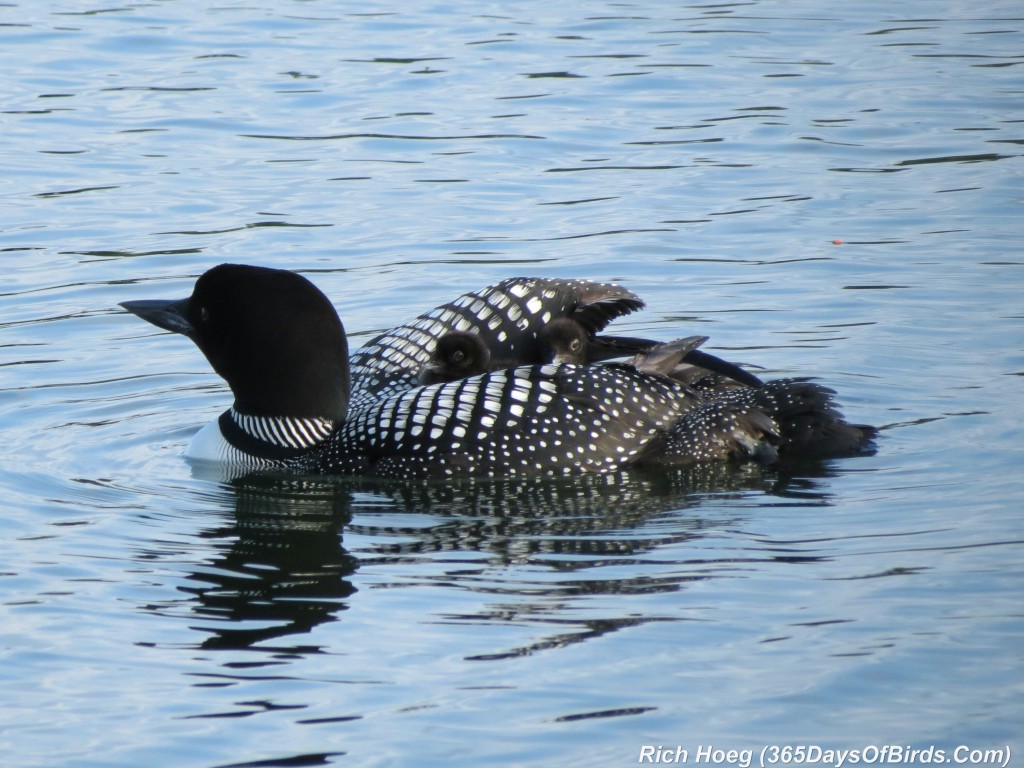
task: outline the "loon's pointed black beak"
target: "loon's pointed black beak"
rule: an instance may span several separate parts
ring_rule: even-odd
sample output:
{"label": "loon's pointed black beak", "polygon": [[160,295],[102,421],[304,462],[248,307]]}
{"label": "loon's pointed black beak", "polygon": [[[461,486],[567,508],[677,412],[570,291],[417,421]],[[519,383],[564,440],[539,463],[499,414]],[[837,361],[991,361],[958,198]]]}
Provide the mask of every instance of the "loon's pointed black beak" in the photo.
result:
{"label": "loon's pointed black beak", "polygon": [[191,338],[195,332],[195,328],[188,319],[189,298],[176,300],[138,300],[119,303],[123,308],[145,320],[163,329],[173,332],[182,334]]}

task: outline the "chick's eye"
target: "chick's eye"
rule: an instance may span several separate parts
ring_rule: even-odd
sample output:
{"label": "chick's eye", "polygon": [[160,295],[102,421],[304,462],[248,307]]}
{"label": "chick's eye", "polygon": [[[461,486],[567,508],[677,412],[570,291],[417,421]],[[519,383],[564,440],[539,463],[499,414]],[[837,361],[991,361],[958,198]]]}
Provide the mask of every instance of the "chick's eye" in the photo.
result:
{"label": "chick's eye", "polygon": [[580,347],[581,347],[581,343],[579,339],[575,339],[571,341],[570,347],[572,351],[579,351]]}

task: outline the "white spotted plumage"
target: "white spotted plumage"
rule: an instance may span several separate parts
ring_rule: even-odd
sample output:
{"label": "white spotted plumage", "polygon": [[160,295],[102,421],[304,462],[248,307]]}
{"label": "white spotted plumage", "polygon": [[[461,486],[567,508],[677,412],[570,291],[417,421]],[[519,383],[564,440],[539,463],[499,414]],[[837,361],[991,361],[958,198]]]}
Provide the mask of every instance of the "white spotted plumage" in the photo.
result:
{"label": "white spotted plumage", "polygon": [[[535,365],[506,370],[458,381],[415,388],[374,404],[352,415],[320,450],[292,463],[301,470],[330,473],[354,471],[392,477],[415,477],[481,473],[505,475],[607,471],[638,455],[655,435],[669,428],[699,402],[685,386],[621,366]],[[611,395],[623,403],[613,410],[606,407]]]}

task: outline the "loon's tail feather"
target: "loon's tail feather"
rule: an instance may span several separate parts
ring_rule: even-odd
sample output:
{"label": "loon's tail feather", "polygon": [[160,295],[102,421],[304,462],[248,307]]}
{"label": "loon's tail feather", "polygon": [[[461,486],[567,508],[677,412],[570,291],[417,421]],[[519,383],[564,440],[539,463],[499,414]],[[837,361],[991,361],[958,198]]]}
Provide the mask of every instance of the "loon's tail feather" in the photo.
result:
{"label": "loon's tail feather", "polygon": [[834,390],[804,378],[774,380],[767,383],[765,392],[773,401],[772,415],[779,425],[780,433],[779,451],[782,455],[798,458],[834,458],[859,455],[872,452],[877,429],[871,426],[847,423],[833,400]]}
{"label": "loon's tail feather", "polygon": [[833,401],[834,391],[807,379],[794,378],[767,382],[762,389],[736,387],[709,394],[704,402],[682,416],[643,457],[644,464],[684,464],[704,460],[747,459],[770,463],[782,458],[803,458],[826,459],[870,453],[877,430],[869,426],[846,423]]}

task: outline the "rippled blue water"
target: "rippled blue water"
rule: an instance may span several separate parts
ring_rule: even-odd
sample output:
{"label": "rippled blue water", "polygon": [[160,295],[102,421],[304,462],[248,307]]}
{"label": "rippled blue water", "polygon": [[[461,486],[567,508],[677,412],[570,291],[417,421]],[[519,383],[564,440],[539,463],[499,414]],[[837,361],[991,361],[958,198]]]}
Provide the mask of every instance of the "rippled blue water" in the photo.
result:
{"label": "rippled blue water", "polygon": [[[21,3],[0,5],[2,199],[0,319],[0,511],[0,746],[7,766],[634,765],[646,745],[739,749],[787,744],[856,749],[884,745],[1023,749],[1021,460],[1024,392],[1024,261],[1021,257],[1024,21],[1018,2],[767,0],[732,4],[536,2],[425,4],[274,2]],[[180,454],[192,433],[228,405],[228,393],[187,340],[159,333],[119,311],[117,301],[187,294],[196,275],[222,260],[301,269],[331,295],[356,342],[463,292],[515,273],[619,280],[646,298],[650,308],[616,327],[666,338],[706,333],[710,349],[777,374],[816,375],[836,388],[850,417],[884,426],[878,455],[782,474],[753,468],[435,489],[258,481],[231,484],[194,474]]]}

